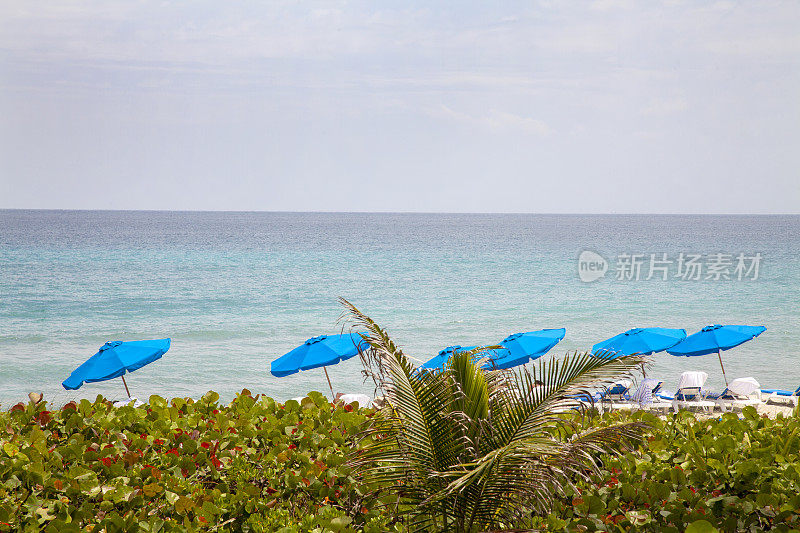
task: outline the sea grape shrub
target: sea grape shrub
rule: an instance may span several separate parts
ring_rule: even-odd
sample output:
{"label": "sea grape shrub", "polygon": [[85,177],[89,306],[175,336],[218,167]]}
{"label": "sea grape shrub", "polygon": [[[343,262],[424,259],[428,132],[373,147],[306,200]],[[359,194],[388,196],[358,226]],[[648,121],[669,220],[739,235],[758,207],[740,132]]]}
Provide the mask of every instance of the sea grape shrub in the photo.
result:
{"label": "sea grape shrub", "polygon": [[560,500],[550,516],[542,519],[541,527],[551,530],[595,531],[623,531],[632,530],[682,533],[694,523],[693,530],[703,531],[706,523],[721,531],[800,531],[800,417],[761,418],[752,407],[747,407],[740,416],[730,413],[722,415],[719,419],[699,420],[686,411],[663,419],[645,413],[604,415],[598,422],[602,424],[623,417],[646,420],[651,428],[639,453],[618,457],[603,457],[603,472],[589,483],[579,483]]}
{"label": "sea grape shrub", "polygon": [[[372,411],[333,406],[319,393],[283,405],[245,391],[228,405],[219,405],[217,393],[209,393],[200,400],[150,398],[148,407],[115,409],[105,400],[72,402],[57,410],[42,403],[17,406],[0,414],[0,531],[199,531],[219,528],[229,531],[398,531],[403,530],[384,509],[385,502],[365,500],[344,464]],[[797,531],[800,527],[800,417],[765,419],[746,408],[741,419],[732,413],[713,420],[698,420],[686,412],[663,420],[646,414],[602,416],[592,422],[606,425],[626,416],[645,420],[652,428],[639,452],[621,457],[603,457],[601,475],[567,489],[549,516],[539,519],[541,529],[585,531],[713,531]]]}
{"label": "sea grape shrub", "polygon": [[376,523],[387,525],[389,520],[359,494],[344,463],[371,411],[333,406],[320,393],[311,393],[300,402],[290,401],[284,404],[243,391],[228,405],[218,404],[219,396],[211,391],[198,401],[177,398],[170,401],[151,395],[147,406],[115,408],[103,398],[71,402],[57,411],[45,403],[22,405],[0,415],[0,531],[197,531],[219,526],[226,531],[251,531],[271,516],[289,517],[290,521],[316,520],[322,527],[336,531],[364,529]]}

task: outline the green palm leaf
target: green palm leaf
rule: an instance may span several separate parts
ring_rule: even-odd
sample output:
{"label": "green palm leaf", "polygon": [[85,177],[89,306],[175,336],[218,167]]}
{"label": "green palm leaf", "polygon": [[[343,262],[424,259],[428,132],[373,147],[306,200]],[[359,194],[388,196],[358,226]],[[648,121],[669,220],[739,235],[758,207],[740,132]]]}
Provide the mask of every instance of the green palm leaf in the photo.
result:
{"label": "green palm leaf", "polygon": [[554,497],[575,481],[597,471],[599,456],[626,451],[637,442],[645,426],[640,422],[603,427],[584,426],[574,412],[586,408],[577,396],[628,376],[644,362],[641,358],[628,356],[610,360],[577,353],[549,361],[539,361],[532,369],[483,371],[482,362],[472,359],[488,348],[456,353],[441,371],[419,371],[394,343],[386,331],[343,298],[346,317],[353,321],[370,347],[361,354],[365,373],[372,378],[386,402],[349,461],[356,475],[368,486],[394,494],[412,529],[461,531],[466,532],[524,526],[532,512],[546,512]]}

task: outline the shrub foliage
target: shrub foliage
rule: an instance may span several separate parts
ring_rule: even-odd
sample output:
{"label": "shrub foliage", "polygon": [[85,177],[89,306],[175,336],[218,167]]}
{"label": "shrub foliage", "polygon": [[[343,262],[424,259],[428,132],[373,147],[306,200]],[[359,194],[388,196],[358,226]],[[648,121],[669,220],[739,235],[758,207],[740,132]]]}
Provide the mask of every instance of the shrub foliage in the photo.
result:
{"label": "shrub foliage", "polygon": [[[693,524],[709,524],[708,528],[694,527],[699,531],[797,531],[800,526],[800,420],[797,416],[773,419],[759,416],[754,408],[748,407],[740,415],[728,413],[717,419],[699,420],[686,411],[663,419],[644,413],[632,415],[634,419],[646,421],[652,427],[640,453],[617,457],[605,457],[603,471],[589,482],[579,484],[557,507],[552,515],[542,520],[542,525],[554,529],[601,531],[626,531],[632,529],[663,532],[683,532]],[[597,423],[608,423],[625,415],[607,415]]]}
{"label": "shrub foliage", "polygon": [[56,411],[48,411],[46,403],[19,405],[0,415],[0,530],[91,531],[188,531],[203,530],[248,531],[299,531],[322,527],[332,531],[382,531],[389,528],[353,486],[345,458],[372,411],[331,404],[319,393],[312,393],[300,403],[293,400],[281,405],[266,397],[254,397],[244,390],[228,407],[218,404],[219,395],[210,391],[199,401],[150,397],[148,406],[115,408],[100,396],[95,402],[70,403]]}
{"label": "shrub foliage", "polygon": [[[356,486],[346,461],[375,411],[332,405],[319,393],[312,393],[300,403],[291,400],[284,405],[244,392],[228,405],[220,405],[214,392],[198,400],[150,398],[149,406],[114,408],[102,398],[49,411],[46,403],[21,405],[0,414],[0,531],[190,531],[373,532],[405,530],[397,518],[407,510],[364,496],[378,487]],[[591,421],[597,428],[623,422],[646,422],[650,428],[639,450],[623,456],[598,456],[599,472],[584,482],[577,478],[554,503],[550,513],[539,516],[532,505],[527,523],[543,531],[798,531],[800,524],[800,417],[764,419],[748,408],[741,417],[728,413],[718,419],[698,420],[688,412],[662,419],[646,414],[602,416]],[[579,431],[583,423],[575,416],[563,429]]]}

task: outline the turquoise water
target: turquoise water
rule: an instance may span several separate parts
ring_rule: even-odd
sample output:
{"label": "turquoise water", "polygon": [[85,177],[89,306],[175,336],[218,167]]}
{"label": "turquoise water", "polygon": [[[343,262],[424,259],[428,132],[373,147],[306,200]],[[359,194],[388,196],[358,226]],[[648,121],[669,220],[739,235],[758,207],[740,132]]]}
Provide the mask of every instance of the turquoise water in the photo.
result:
{"label": "turquoise water", "polygon": [[[133,395],[198,396],[213,388],[227,398],[245,387],[283,400],[313,389],[328,390],[321,369],[278,379],[269,374],[269,362],[311,336],[340,329],[338,296],[346,297],[390,330],[408,354],[424,360],[446,345],[493,343],[516,331],[565,327],[568,335],[550,354],[589,348],[593,343],[634,326],[684,327],[690,333],[709,323],[766,325],[768,330],[757,339],[723,354],[728,378],[753,375],[766,387],[800,386],[800,263],[800,216],[625,216],[141,212],[0,210],[0,404],[20,401],[30,390],[42,390],[47,398],[60,402],[101,393],[113,398],[124,396],[120,380],[86,385],[77,392],[63,391],[59,382],[107,340],[172,337],[172,348],[162,359],[128,376]],[[614,271],[619,253],[658,254],[676,260],[679,253],[761,255],[758,279],[682,280],[669,271],[669,279],[617,280]],[[681,370],[696,369],[710,373],[709,386],[718,390],[724,385],[716,356],[683,359],[658,353],[650,373],[673,387]],[[329,368],[337,390],[372,392],[361,380],[357,359]],[[578,278],[578,257],[583,250],[595,251],[610,263],[605,277],[588,284]]]}

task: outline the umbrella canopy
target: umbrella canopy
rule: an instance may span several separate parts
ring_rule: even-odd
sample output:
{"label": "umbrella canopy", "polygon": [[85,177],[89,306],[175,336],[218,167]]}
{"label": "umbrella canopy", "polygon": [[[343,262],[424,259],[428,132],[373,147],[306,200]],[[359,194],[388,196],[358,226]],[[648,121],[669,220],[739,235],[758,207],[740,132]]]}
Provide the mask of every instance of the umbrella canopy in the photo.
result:
{"label": "umbrella canopy", "polygon": [[683,341],[668,349],[668,353],[678,356],[699,356],[727,350],[737,346],[758,336],[767,329],[763,326],[731,325],[710,325],[687,337]]}
{"label": "umbrella canopy", "polygon": [[767,329],[763,326],[731,325],[711,325],[703,328],[667,350],[671,354],[677,356],[699,356],[714,353],[718,355],[724,378],[727,386],[728,384],[721,358],[721,352],[733,348],[758,336]]}
{"label": "umbrella canopy", "polygon": [[331,335],[322,335],[310,338],[301,345],[275,360],[271,364],[271,374],[277,377],[283,377],[294,374],[302,370],[306,370],[323,367],[333,399],[335,396],[329,376],[325,367],[348,359],[358,354],[360,350],[368,349],[368,343],[361,337],[367,333],[352,332],[347,334]]}
{"label": "umbrella canopy", "polygon": [[271,363],[271,374],[277,377],[283,377],[294,374],[302,370],[307,370],[335,364],[353,357],[359,353],[359,346],[362,350],[368,348],[360,333],[339,334],[341,335],[322,335],[310,338],[300,345]]}
{"label": "umbrella canopy", "polygon": [[682,329],[676,329],[651,327],[652,328],[634,328],[596,344],[592,348],[592,353],[606,358],[614,359],[623,355],[641,354],[646,355],[665,350],[672,347],[686,338],[686,331]]}
{"label": "umbrella canopy", "polygon": [[[449,346],[438,352],[438,354],[420,366],[419,369],[439,369],[445,366],[445,365],[454,353],[469,351],[477,347],[475,346],[470,346],[452,345],[454,346]],[[482,352],[473,356],[473,362],[483,356],[488,352],[494,352],[494,350],[487,350],[487,352]]]}
{"label": "umbrella canopy", "polygon": [[[482,367],[486,369],[506,369],[526,363],[543,355],[565,337],[565,328],[548,329],[510,335],[499,344],[502,348],[486,350],[475,355],[474,360],[485,357],[490,360]],[[454,352],[460,352],[472,350],[475,346],[462,347],[458,345],[448,347],[419,367],[423,369],[434,369],[443,368]]]}
{"label": "umbrella canopy", "polygon": [[119,377],[124,378],[124,374],[134,371],[160,358],[169,349],[171,341],[169,338],[152,340],[130,341],[125,342],[119,341],[108,342],[100,348],[98,352],[77,368],[62,384],[66,390],[77,390],[85,383],[99,382]]}
{"label": "umbrella canopy", "polygon": [[555,329],[546,329],[523,333],[516,333],[509,336],[499,344],[507,349],[507,354],[492,359],[490,363],[501,369],[506,369],[529,362],[538,358],[545,354],[564,338],[566,331],[564,327]]}
{"label": "umbrella canopy", "polygon": [[367,348],[367,344],[360,333],[347,333],[340,335],[321,335],[317,337],[312,337],[290,352],[273,361],[269,368],[272,375],[280,378],[294,374],[302,370],[309,370],[323,366],[334,365],[340,361],[345,361],[358,354],[359,346],[362,350]]}

